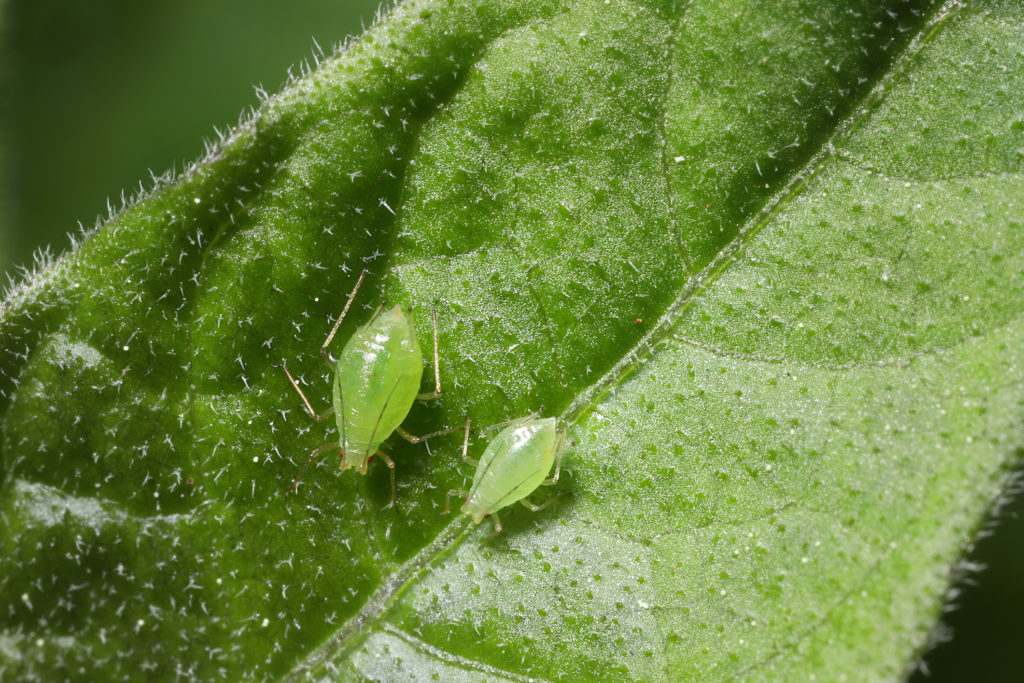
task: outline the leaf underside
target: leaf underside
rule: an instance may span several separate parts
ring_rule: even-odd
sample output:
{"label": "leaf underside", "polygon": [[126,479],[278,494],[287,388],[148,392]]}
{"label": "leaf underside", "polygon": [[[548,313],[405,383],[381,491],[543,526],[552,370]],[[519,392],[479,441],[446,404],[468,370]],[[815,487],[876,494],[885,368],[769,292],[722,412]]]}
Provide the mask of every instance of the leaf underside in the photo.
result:
{"label": "leaf underside", "polygon": [[[4,678],[275,678],[312,672],[334,679],[734,680],[894,679],[911,666],[940,610],[950,570],[1023,453],[1024,441],[1024,8],[997,0],[942,5],[922,0],[835,2],[420,1],[404,3],[355,43],[269,101],[214,154],[130,207],[75,250],[11,294],[0,312],[0,396],[3,482],[0,491],[0,671]],[[469,480],[458,433],[415,446],[393,438],[384,446],[397,463],[400,509],[389,509],[388,469],[375,463],[364,478],[322,457],[287,498],[286,488],[311,449],[338,438],[329,423],[312,424],[278,366],[286,359],[319,410],[327,406],[330,380],[316,353],[362,268],[370,269],[342,338],[384,301],[438,308],[443,398],[413,408],[405,428],[421,434],[470,419],[480,427],[538,410],[561,418],[570,432],[559,502],[536,514],[509,508],[501,537],[441,513],[445,493]]]}

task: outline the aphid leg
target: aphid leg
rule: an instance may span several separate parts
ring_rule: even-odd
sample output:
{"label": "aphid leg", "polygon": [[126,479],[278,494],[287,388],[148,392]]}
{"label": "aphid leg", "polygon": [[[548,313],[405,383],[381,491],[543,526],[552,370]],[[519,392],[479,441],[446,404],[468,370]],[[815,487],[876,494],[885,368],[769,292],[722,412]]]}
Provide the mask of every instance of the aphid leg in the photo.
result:
{"label": "aphid leg", "polygon": [[316,457],[332,449],[340,448],[340,442],[329,442],[313,450],[288,489],[288,495],[294,491],[308,466]]}
{"label": "aphid leg", "polygon": [[448,514],[450,511],[450,498],[454,495],[464,497],[468,494],[465,490],[461,489],[452,489],[447,492],[445,500],[445,505],[443,510],[441,514]]}
{"label": "aphid leg", "polygon": [[291,384],[300,396],[307,411],[311,418],[318,422],[322,421],[333,414],[333,407],[331,407],[321,413],[316,413],[312,407],[310,402],[290,372],[287,368],[286,364],[281,364]]}
{"label": "aphid leg", "polygon": [[500,520],[497,513],[491,513],[490,518],[492,519],[494,526],[494,532],[487,536],[484,540],[484,542],[488,542],[493,538],[501,533],[502,527]]}
{"label": "aphid leg", "polygon": [[540,415],[540,411],[536,411],[527,415],[517,418],[499,423],[493,424],[484,429],[485,433],[494,429],[524,422],[537,417]]}
{"label": "aphid leg", "polygon": [[436,306],[432,310],[432,315],[434,339],[434,355],[433,360],[435,375],[435,391],[422,393],[417,396],[417,400],[428,400],[435,399],[441,396],[442,392],[439,370],[439,357],[438,346],[437,325]]}
{"label": "aphid leg", "polygon": [[541,485],[547,486],[555,484],[558,480],[563,457],[566,438],[566,433],[560,433],[560,438],[556,448],[555,465],[555,471],[552,477],[543,481]]}
{"label": "aphid leg", "polygon": [[392,500],[391,505],[397,509],[397,494],[395,474],[395,465],[392,459],[382,450],[379,450],[375,453],[382,459],[389,469],[390,473]]}
{"label": "aphid leg", "polygon": [[368,271],[365,268],[360,275],[356,283],[339,318],[331,330],[320,350],[320,356],[323,361],[328,367],[333,369],[334,367],[328,352],[328,348],[337,332],[351,305],[353,300],[365,277]]}
{"label": "aphid leg", "polygon": [[457,427],[443,430],[431,433],[421,436],[417,436],[412,434],[400,427],[396,427],[395,431],[404,439],[412,443],[419,443],[430,439],[434,437],[451,433],[464,430],[467,427]]}
{"label": "aphid leg", "polygon": [[563,493],[552,497],[550,499],[539,505],[535,504],[524,498],[519,501],[519,503],[533,512],[537,512],[551,505],[566,495],[567,494]]}

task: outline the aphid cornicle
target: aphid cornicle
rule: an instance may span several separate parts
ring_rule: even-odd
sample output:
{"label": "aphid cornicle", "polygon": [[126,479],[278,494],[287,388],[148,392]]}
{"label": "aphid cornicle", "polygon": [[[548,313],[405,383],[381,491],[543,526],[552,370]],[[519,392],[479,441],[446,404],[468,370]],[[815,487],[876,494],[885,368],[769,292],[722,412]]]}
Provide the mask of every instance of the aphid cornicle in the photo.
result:
{"label": "aphid cornicle", "polygon": [[338,448],[341,456],[340,470],[354,469],[364,475],[374,454],[379,456],[389,468],[391,476],[392,504],[397,503],[394,463],[379,447],[393,432],[414,443],[456,430],[445,430],[419,437],[411,434],[400,427],[415,400],[428,400],[442,395],[438,361],[436,312],[433,312],[435,388],[433,392],[419,393],[423,370],[423,356],[417,340],[413,314],[397,305],[386,311],[378,308],[369,321],[355,331],[336,360],[331,359],[328,349],[367,273],[363,270],[338,320],[331,330],[320,351],[321,359],[334,371],[332,407],[318,414],[285,364],[283,368],[290,382],[300,396],[309,415],[318,422],[334,414],[341,439],[314,449],[289,488],[289,492],[293,491],[312,460],[327,451]]}
{"label": "aphid cornicle", "polygon": [[[558,480],[566,434],[558,432],[556,418],[538,418],[534,414],[513,421],[490,441],[478,463],[468,457],[469,424],[467,424],[462,456],[465,461],[477,464],[473,482],[469,492],[456,489],[449,491],[446,497],[444,513],[449,512],[451,495],[461,495],[466,497],[460,511],[471,517],[474,523],[480,523],[486,516],[493,519],[495,530],[488,539],[499,533],[502,527],[497,512],[516,502],[536,512],[557,500],[557,496],[538,506],[525,499],[540,486],[554,484]],[[556,467],[553,476],[546,479],[553,463]]]}

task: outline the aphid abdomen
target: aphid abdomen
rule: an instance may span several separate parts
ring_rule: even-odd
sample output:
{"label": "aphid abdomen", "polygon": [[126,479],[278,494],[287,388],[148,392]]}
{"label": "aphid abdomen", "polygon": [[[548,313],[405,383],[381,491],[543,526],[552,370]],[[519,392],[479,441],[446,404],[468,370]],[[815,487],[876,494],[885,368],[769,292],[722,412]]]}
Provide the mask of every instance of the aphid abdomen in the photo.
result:
{"label": "aphid abdomen", "polygon": [[555,418],[538,419],[534,418],[508,427],[501,432],[490,442],[481,458],[468,497],[461,510],[476,522],[529,495],[546,479],[554,461],[558,442]]}
{"label": "aphid abdomen", "polygon": [[362,468],[367,460],[404,420],[417,396],[422,379],[423,357],[416,339],[412,320],[396,305],[388,311],[380,312],[364,326],[356,331],[345,346],[337,362],[333,386],[333,399],[344,456],[341,469],[352,467]]}

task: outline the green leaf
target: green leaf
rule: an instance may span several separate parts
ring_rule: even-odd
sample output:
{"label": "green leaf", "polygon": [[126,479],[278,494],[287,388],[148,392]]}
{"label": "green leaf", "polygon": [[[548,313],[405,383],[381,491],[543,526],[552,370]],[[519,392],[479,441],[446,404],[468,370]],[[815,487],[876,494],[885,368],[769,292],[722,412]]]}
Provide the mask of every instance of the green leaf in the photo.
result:
{"label": "green leaf", "polygon": [[[0,496],[0,669],[7,677],[139,678],[140,672],[201,678],[276,678],[316,670],[344,679],[788,680],[897,677],[912,664],[940,610],[949,571],[1022,454],[1024,393],[1024,118],[1024,11],[1017,3],[842,3],[432,2],[403,3],[355,44],[284,90],[202,162],[143,198],[61,260],[10,294],[0,314],[3,486]],[[286,488],[311,449],[333,438],[333,426],[312,426],[278,366],[286,359],[314,399],[326,404],[329,386],[316,351],[362,268],[371,270],[343,335],[385,300],[438,309],[444,398],[413,409],[406,426],[417,434],[472,419],[477,427],[537,410],[562,417],[570,434],[559,503],[538,514],[508,509],[501,537],[440,514],[445,492],[466,481],[458,434],[420,445],[387,443],[398,468],[400,510],[390,509],[387,469],[374,464],[365,478],[318,461],[291,497]]]}

